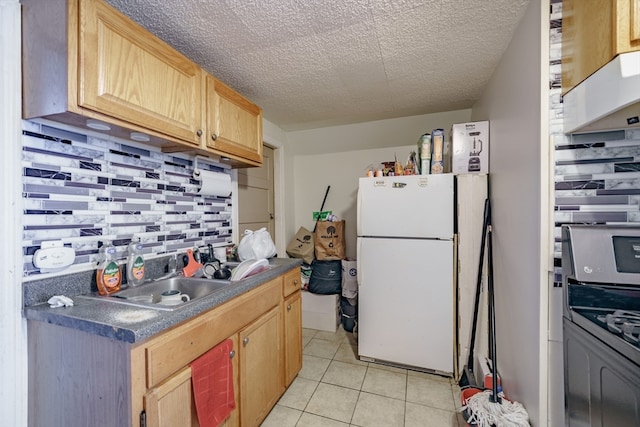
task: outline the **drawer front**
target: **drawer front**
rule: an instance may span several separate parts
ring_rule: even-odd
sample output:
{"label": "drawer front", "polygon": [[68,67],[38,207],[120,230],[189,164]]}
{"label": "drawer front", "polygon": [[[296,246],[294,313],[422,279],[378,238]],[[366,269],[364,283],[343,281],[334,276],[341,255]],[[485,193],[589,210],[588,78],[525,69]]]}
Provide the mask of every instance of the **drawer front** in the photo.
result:
{"label": "drawer front", "polygon": [[282,278],[278,277],[247,293],[239,296],[228,302],[174,329],[151,341],[146,348],[147,372],[147,387],[151,388],[166,379],[179,369],[184,367],[201,355],[280,303]]}
{"label": "drawer front", "polygon": [[296,291],[301,289],[301,274],[299,268],[294,268],[296,269],[291,270],[284,275],[283,296],[286,297]]}

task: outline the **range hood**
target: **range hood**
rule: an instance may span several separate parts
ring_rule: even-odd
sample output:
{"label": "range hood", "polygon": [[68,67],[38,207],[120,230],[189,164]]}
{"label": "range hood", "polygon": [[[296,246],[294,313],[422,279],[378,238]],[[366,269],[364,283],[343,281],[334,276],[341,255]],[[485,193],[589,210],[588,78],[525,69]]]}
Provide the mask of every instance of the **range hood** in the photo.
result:
{"label": "range hood", "polygon": [[636,51],[619,55],[563,96],[564,112],[564,133],[577,133],[630,128],[640,128],[640,51]]}

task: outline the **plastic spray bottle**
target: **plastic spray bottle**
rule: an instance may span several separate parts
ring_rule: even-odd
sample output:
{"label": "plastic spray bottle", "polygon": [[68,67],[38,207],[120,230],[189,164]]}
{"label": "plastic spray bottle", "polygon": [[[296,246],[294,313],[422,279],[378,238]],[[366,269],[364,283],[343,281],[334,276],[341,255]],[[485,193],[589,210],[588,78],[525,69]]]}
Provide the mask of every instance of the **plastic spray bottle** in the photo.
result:
{"label": "plastic spray bottle", "polygon": [[138,238],[138,241],[133,241],[128,245],[127,274],[127,283],[131,286],[136,286],[144,283],[145,271],[144,258],[142,253],[143,247]]}
{"label": "plastic spray bottle", "polygon": [[116,261],[116,248],[109,242],[105,242],[99,251],[100,257],[96,274],[96,279],[98,291],[101,295],[108,295],[119,291],[121,286],[122,276],[120,267]]}

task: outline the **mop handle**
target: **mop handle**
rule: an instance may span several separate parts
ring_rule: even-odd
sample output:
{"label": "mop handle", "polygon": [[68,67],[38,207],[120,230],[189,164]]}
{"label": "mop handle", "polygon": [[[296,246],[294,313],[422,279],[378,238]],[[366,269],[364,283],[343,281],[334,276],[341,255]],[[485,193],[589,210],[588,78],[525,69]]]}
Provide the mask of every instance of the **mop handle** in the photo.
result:
{"label": "mop handle", "polygon": [[[330,189],[330,186],[327,186],[327,187],[322,204],[320,209],[320,213],[323,209]],[[313,232],[315,233],[317,226],[317,221],[316,221]]]}
{"label": "mop handle", "polygon": [[488,231],[488,285],[489,307],[488,311],[489,319],[489,332],[491,336],[490,355],[492,362],[491,370],[492,372],[492,395],[490,399],[493,402],[500,403],[500,398],[498,397],[497,388],[498,379],[497,374],[497,348],[496,339],[495,310],[494,293],[493,270],[493,255],[492,232],[492,226],[489,224]]}
{"label": "mop handle", "polygon": [[477,327],[477,323],[479,307],[479,302],[482,284],[483,265],[485,256],[485,250],[487,230],[490,222],[490,201],[487,197],[484,206],[483,227],[482,231],[479,262],[476,286],[476,292],[474,305],[474,309],[470,342],[470,347],[467,365],[470,372],[474,373],[474,351]]}

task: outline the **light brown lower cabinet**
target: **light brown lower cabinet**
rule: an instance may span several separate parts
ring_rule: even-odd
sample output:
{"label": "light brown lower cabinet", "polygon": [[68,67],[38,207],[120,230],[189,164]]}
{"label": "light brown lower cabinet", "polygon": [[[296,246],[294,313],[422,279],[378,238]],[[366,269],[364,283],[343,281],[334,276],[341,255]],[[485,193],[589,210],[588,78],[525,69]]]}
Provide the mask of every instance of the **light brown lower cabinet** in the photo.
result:
{"label": "light brown lower cabinet", "polygon": [[187,427],[198,426],[197,416],[192,391],[192,382],[191,367],[186,367],[166,381],[150,390],[145,396],[145,421],[147,426],[183,426]]}
{"label": "light brown lower cabinet", "polygon": [[285,386],[289,386],[296,376],[302,367],[302,352],[298,349],[302,348],[302,302],[300,288],[297,291],[286,298],[283,302],[283,307],[282,311],[283,315],[284,337],[285,368],[284,369]]}
{"label": "light brown lower cabinet", "polygon": [[240,404],[239,395],[240,391],[239,386],[239,358],[238,353],[239,349],[238,342],[238,337],[236,333],[232,338],[233,344],[233,354],[231,355],[232,359],[233,370],[234,380],[234,389],[236,406],[229,417],[219,426],[221,427],[236,427],[240,426]]}
{"label": "light brown lower cabinet", "polygon": [[[144,405],[145,411],[143,423],[147,426],[153,426],[170,427],[175,426],[198,427],[199,425],[193,392],[192,373],[191,367],[187,366],[159,385],[149,390],[144,397]],[[239,393],[238,384],[238,366],[237,347],[238,342],[237,333],[230,338],[233,343],[233,349],[229,355],[233,363],[234,388],[236,407],[228,418],[219,427],[233,427],[239,425],[238,397]]]}
{"label": "light brown lower cabinet", "polygon": [[300,292],[284,292],[284,274],[263,284],[142,343],[131,344],[39,321],[29,320],[29,426],[47,425],[84,426],[89,425],[113,426],[184,427],[199,426],[193,395],[190,363],[229,337],[233,342],[232,356],[236,408],[221,425],[225,427],[251,427],[260,425],[301,368],[302,353],[301,338],[301,307]]}
{"label": "light brown lower cabinet", "polygon": [[240,332],[240,348],[239,355],[241,376],[240,381],[240,390],[241,426],[246,427],[259,426],[282,394],[284,390],[282,370],[283,362],[281,347],[281,314],[280,307],[276,307]]}

